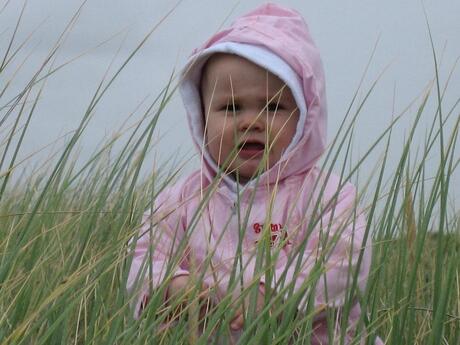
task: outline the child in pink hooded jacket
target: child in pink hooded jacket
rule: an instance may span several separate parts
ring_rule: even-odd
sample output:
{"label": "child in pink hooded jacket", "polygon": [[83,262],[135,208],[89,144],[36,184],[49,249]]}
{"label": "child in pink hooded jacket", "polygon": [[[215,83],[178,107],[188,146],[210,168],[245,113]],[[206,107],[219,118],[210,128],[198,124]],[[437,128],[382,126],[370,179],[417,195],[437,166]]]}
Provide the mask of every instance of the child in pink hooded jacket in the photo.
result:
{"label": "child in pink hooded jacket", "polygon": [[[180,87],[193,139],[201,155],[202,167],[173,186],[169,186],[156,197],[150,212],[146,213],[135,246],[127,288],[135,295],[135,315],[139,316],[153,289],[167,278],[169,282],[167,295],[172,295],[186,288],[192,278],[202,279],[203,286],[212,289],[216,297],[232,294],[236,300],[241,292],[240,286],[229,290],[236,259],[240,261],[238,279],[245,288],[258,283],[259,301],[263,300],[267,284],[277,293],[287,294],[286,286],[293,286],[291,293],[303,293],[307,296],[313,284],[315,318],[311,340],[312,344],[330,344],[325,308],[336,310],[338,316],[345,301],[349,300],[350,289],[363,290],[369,273],[371,250],[365,231],[366,226],[363,214],[356,210],[356,189],[333,174],[324,173],[315,165],[326,147],[326,113],[325,81],[319,53],[311,38],[304,20],[297,12],[272,4],[266,4],[236,20],[230,27],[214,35],[202,46],[194,51],[184,70]],[[256,264],[257,247],[265,239],[271,249],[273,256],[269,274]],[[360,308],[357,302],[352,302],[349,312],[345,343],[356,337],[356,325],[360,317]],[[231,332],[242,333],[245,310],[240,309],[229,319]],[[184,254],[180,262],[173,264],[169,260],[182,246]],[[305,310],[310,301],[305,297],[300,301],[299,310]],[[321,271],[320,278],[312,279],[312,271]],[[263,307],[258,303],[258,312]]]}

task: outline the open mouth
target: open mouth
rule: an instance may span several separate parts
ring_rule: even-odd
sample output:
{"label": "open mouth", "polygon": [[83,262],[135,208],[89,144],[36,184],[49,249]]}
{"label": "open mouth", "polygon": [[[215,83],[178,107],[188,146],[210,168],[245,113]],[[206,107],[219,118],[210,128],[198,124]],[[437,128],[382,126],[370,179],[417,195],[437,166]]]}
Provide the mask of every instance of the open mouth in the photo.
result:
{"label": "open mouth", "polygon": [[262,156],[265,150],[265,144],[261,142],[253,141],[247,141],[240,143],[238,146],[238,155],[243,158],[252,158]]}

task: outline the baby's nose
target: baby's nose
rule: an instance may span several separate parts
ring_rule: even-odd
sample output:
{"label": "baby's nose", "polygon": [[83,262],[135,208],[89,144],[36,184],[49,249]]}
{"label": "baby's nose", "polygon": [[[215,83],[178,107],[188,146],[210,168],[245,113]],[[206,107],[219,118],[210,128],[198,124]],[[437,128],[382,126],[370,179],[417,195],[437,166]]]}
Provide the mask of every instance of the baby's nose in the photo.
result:
{"label": "baby's nose", "polygon": [[239,131],[264,131],[265,129],[265,121],[264,116],[261,112],[253,111],[248,111],[238,115],[239,118],[238,127]]}

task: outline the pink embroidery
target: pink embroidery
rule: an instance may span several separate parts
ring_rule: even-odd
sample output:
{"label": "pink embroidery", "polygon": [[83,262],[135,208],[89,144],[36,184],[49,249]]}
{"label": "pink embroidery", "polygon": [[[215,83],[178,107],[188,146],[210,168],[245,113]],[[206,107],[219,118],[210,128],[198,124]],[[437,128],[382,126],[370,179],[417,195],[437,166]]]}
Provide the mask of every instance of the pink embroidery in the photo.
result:
{"label": "pink embroidery", "polygon": [[255,223],[253,224],[253,228],[255,232],[255,233],[259,233],[261,232],[262,228],[261,224],[257,223]]}
{"label": "pink embroidery", "polygon": [[[283,247],[287,245],[293,243],[289,240],[288,239],[288,235],[286,230],[285,232],[283,225],[279,223],[278,224],[274,223],[270,223],[270,230],[271,234],[270,239],[270,246],[273,247],[276,243],[279,237],[281,236],[284,242]],[[262,230],[264,226],[263,224],[258,223],[254,223],[253,225],[253,229],[256,234],[259,234]],[[256,240],[255,243],[258,243],[258,240]]]}
{"label": "pink embroidery", "polygon": [[270,224],[271,232],[277,232],[278,230],[278,224]]}

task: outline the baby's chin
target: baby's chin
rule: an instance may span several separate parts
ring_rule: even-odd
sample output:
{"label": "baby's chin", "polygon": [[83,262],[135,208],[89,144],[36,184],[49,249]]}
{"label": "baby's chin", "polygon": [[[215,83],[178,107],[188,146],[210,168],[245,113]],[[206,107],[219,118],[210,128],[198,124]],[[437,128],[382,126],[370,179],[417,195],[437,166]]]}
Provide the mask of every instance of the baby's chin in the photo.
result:
{"label": "baby's chin", "polygon": [[231,176],[234,181],[240,183],[238,184],[244,185],[251,181],[254,178],[252,177],[248,178],[248,177],[241,175],[236,174],[238,173],[233,173],[228,176]]}
{"label": "baby's chin", "polygon": [[[233,171],[230,175],[233,179],[243,185],[251,181],[251,180],[255,180],[266,171],[267,171],[267,167],[259,167],[259,165],[255,166],[248,167],[243,165],[238,171]],[[268,169],[270,168],[269,166]]]}
{"label": "baby's chin", "polygon": [[256,179],[265,172],[273,167],[278,161],[277,156],[272,153],[267,157],[261,156],[256,156],[251,158],[235,157],[231,165],[226,167],[221,167],[233,180],[238,182],[243,185],[247,183],[252,180]]}

